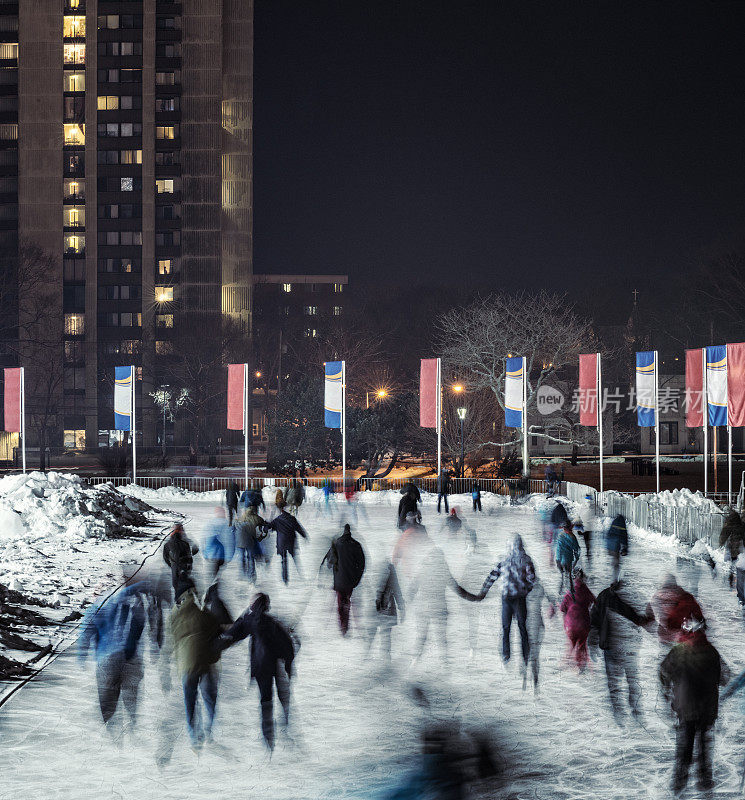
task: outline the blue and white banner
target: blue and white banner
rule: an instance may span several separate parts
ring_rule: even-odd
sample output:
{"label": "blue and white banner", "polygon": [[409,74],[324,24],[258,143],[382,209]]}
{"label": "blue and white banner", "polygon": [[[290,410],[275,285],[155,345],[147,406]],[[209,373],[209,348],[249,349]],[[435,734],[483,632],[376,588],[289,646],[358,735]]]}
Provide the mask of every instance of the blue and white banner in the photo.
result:
{"label": "blue and white banner", "polygon": [[728,398],[728,382],[727,349],[726,345],[706,347],[706,379],[708,414],[708,423],[712,426],[727,426],[728,422],[727,406]]}
{"label": "blue and white banner", "polygon": [[325,426],[330,428],[342,429],[343,384],[344,362],[340,361],[325,362],[325,390],[324,394]]}
{"label": "blue and white banner", "polygon": [[655,414],[656,374],[656,366],[655,351],[636,352],[636,382],[637,404],[637,419],[639,427],[654,427],[656,423]]}
{"label": "blue and white banner", "polygon": [[524,384],[524,357],[507,357],[506,362],[505,391],[505,427],[521,428],[523,424]]}
{"label": "blue and white banner", "polygon": [[134,371],[134,366],[115,367],[114,412],[114,427],[116,430],[127,431],[131,431],[132,413],[132,391]]}

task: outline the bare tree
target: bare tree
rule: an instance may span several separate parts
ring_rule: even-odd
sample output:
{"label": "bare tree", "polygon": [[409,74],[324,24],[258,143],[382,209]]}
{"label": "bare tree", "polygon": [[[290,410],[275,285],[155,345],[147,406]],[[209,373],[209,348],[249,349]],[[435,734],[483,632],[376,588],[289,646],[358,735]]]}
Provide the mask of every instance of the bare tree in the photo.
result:
{"label": "bare tree", "polygon": [[490,389],[500,406],[504,410],[504,386],[507,355],[525,356],[527,361],[528,409],[534,407],[537,390],[564,366],[577,364],[579,354],[596,345],[590,322],[577,316],[565,295],[541,292],[537,294],[494,295],[476,301],[467,307],[450,311],[440,319],[440,350],[448,367],[461,376],[470,389]]}

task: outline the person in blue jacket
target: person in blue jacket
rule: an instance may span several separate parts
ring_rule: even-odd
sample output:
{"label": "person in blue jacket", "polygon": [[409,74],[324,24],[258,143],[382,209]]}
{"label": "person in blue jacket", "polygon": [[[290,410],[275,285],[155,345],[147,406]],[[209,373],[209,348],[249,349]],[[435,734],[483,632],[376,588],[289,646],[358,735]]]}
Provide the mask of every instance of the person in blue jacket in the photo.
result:
{"label": "person in blue jacket", "polygon": [[612,582],[617,582],[620,574],[620,558],[628,554],[628,538],[626,521],[624,516],[619,514],[613,520],[605,535],[605,546],[610,558],[612,573]]}
{"label": "person in blue jacket", "polygon": [[143,674],[142,660],[139,651],[139,643],[145,626],[146,616],[143,600],[144,585],[136,583],[120,590],[115,594],[90,606],[84,617],[78,642],[78,656],[80,661],[85,661],[92,643],[95,649],[97,683],[100,709],[104,723],[108,724],[114,715],[121,697],[130,718],[130,725],[135,726],[138,690]]}
{"label": "person in blue jacket", "polygon": [[473,485],[471,494],[472,494],[473,511],[482,511],[481,494],[481,489],[480,485],[477,480]]}
{"label": "person in blue jacket", "polygon": [[572,530],[571,524],[568,520],[565,525],[559,529],[555,547],[555,560],[560,572],[561,578],[558,596],[562,596],[565,578],[567,580],[569,590],[573,599],[575,598],[574,585],[574,581],[572,577],[573,570],[580,558],[580,549],[578,541]]}
{"label": "person in blue jacket", "polygon": [[266,511],[266,506],[260,489],[257,489],[252,486],[243,491],[240,498],[240,505],[244,508],[249,508],[255,505],[258,511],[259,506]]}
{"label": "person in blue jacket", "polygon": [[221,567],[232,560],[235,552],[235,530],[228,523],[225,516],[225,510],[221,507],[215,507],[215,515],[212,521],[208,524],[205,537],[205,544],[203,550],[203,556],[212,564],[212,579],[216,577]]}

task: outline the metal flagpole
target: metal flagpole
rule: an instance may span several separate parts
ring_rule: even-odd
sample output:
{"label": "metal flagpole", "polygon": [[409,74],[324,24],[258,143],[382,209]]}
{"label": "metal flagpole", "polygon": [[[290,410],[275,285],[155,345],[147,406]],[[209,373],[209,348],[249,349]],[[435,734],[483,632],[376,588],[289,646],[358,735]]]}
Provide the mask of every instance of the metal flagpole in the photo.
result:
{"label": "metal flagpole", "polygon": [[244,432],[244,475],[245,489],[248,490],[248,453],[249,427],[248,410],[249,406],[248,399],[249,376],[248,371],[248,364],[244,362],[243,410]]}
{"label": "metal flagpole", "polygon": [[704,495],[708,494],[708,399],[707,376],[707,364],[706,347],[702,347],[702,394],[701,398],[702,416],[703,444],[703,460],[704,482]]}
{"label": "metal flagpole", "polygon": [[600,493],[603,494],[604,488],[603,455],[603,434],[602,405],[601,401],[602,395],[602,383],[601,360],[601,354],[597,352],[596,361],[597,366],[596,395],[596,407],[599,438],[599,471]]}
{"label": "metal flagpole", "polygon": [[342,382],[342,458],[342,469],[343,491],[346,490],[346,380],[345,361],[342,361],[342,374],[341,378]]}
{"label": "metal flagpole", "polygon": [[26,445],[25,422],[25,367],[20,367],[20,391],[21,395],[20,399],[21,421],[21,432],[22,454],[22,468],[24,475],[26,472]]}
{"label": "metal flagpole", "polygon": [[437,476],[438,480],[441,473],[442,437],[442,396],[441,373],[441,358],[437,358],[436,363],[436,404],[437,426]]}
{"label": "metal flagpole", "polygon": [[733,476],[732,453],[732,427],[728,423],[727,427],[728,441],[728,502],[731,506],[732,500],[732,495],[733,487],[732,489]]}
{"label": "metal flagpole", "polygon": [[659,430],[660,426],[659,413],[659,402],[658,398],[659,390],[659,374],[658,351],[654,351],[654,374],[655,378],[654,391],[655,417],[655,442],[656,464],[656,492],[660,493],[660,453]]}
{"label": "metal flagpole", "polygon": [[136,402],[135,383],[136,369],[134,365],[130,365],[131,375],[131,426],[132,445],[133,483],[136,484]]}
{"label": "metal flagpole", "polygon": [[527,378],[526,357],[522,356],[523,388],[522,416],[523,438],[523,474],[528,476],[530,472],[528,460],[527,411]]}

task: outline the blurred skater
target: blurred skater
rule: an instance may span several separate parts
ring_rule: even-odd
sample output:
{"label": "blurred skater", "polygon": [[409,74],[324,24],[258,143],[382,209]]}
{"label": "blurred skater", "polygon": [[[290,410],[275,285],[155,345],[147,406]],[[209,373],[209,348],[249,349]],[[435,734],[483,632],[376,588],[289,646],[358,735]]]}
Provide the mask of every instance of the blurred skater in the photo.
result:
{"label": "blurred skater", "polygon": [[596,644],[603,652],[611,708],[616,722],[622,726],[624,715],[624,705],[621,699],[623,678],[625,674],[628,691],[628,704],[632,715],[637,718],[640,716],[640,686],[638,674],[638,655],[640,647],[640,637],[637,629],[651,621],[651,617],[638,612],[621,597],[622,586],[621,582],[617,582],[600,592],[592,608],[590,619],[592,628],[591,645]]}
{"label": "blurred skater", "polygon": [[437,512],[441,513],[441,502],[444,501],[444,506],[446,514],[449,512],[448,497],[451,481],[450,473],[447,469],[443,469],[440,473],[437,480]]}
{"label": "blurred skater", "polygon": [[661,650],[666,653],[669,648],[676,642],[684,621],[689,618],[697,618],[704,619],[703,613],[697,600],[688,592],[678,585],[675,575],[668,573],[663,576],[661,585],[649,602],[646,609],[646,615],[651,620],[656,620],[658,625],[657,632]]}
{"label": "blurred skater", "polygon": [[737,510],[731,509],[723,524],[719,540],[719,546],[725,548],[725,559],[728,564],[728,577],[730,589],[732,588],[736,577],[736,588],[738,600],[741,604],[745,604],[745,555],[745,524]]}
{"label": "blurred skater", "polygon": [[402,496],[398,506],[398,527],[402,529],[406,527],[408,514],[413,513],[416,517],[418,521],[421,521],[421,514],[418,507],[420,500],[420,495],[418,489],[412,484],[407,484],[406,491],[402,490]]}
{"label": "blurred skater", "polygon": [[698,744],[698,775],[697,788],[701,791],[710,791],[714,785],[711,760],[712,738],[711,729],[718,717],[719,686],[726,684],[729,678],[729,671],[715,647],[708,640],[705,633],[705,623],[702,617],[693,616],[686,619],[682,625],[678,643],[674,645],[660,666],[659,677],[665,694],[677,718],[675,764],[672,787],[676,795],[687,786],[689,770],[693,759],[694,744]]}
{"label": "blurred skater", "polygon": [[586,495],[579,509],[579,516],[582,527],[582,535],[584,539],[588,565],[591,561],[591,545],[593,536],[593,532],[597,529],[598,522],[594,508],[594,504],[590,495]]}
{"label": "blurred skater", "polygon": [[614,583],[618,581],[620,574],[620,567],[621,557],[628,555],[628,543],[627,524],[624,516],[619,514],[613,520],[605,535],[605,546],[609,556],[611,571],[611,582]]}
{"label": "blurred skater", "polygon": [[256,579],[256,561],[265,558],[261,543],[267,536],[266,528],[268,524],[258,513],[256,505],[251,505],[239,515],[236,527],[236,547],[242,572],[252,584]]}
{"label": "blurred skater", "polygon": [[376,635],[380,637],[380,645],[381,651],[386,660],[390,662],[391,658],[391,637],[393,627],[399,623],[403,624],[405,617],[405,603],[395,568],[391,562],[385,562],[378,584],[375,601],[375,611],[369,631],[368,654],[372,648]]}
{"label": "blurred skater", "polygon": [[586,668],[588,659],[587,646],[587,640],[590,630],[590,608],[596,599],[586,584],[584,573],[581,569],[576,569],[574,577],[574,583],[571,592],[567,592],[560,604],[560,610],[564,615],[564,627],[569,645],[569,658],[574,661],[580,672]]}
{"label": "blurred skater", "polygon": [[228,525],[232,525],[234,516],[236,515],[239,501],[239,494],[237,484],[233,481],[231,481],[226,490],[226,507],[228,515]]}
{"label": "blurred skater", "polygon": [[555,561],[560,573],[560,584],[558,592],[560,597],[563,593],[566,580],[569,591],[574,597],[574,583],[572,577],[575,567],[580,557],[580,549],[579,544],[568,519],[558,530],[555,546]]}
{"label": "blurred skater", "polygon": [[173,591],[177,589],[178,585],[189,578],[193,564],[193,556],[199,552],[199,547],[188,538],[181,523],[175,523],[170,535],[163,548],[163,558],[165,562],[171,569]]}
{"label": "blurred skater", "polygon": [[235,530],[226,523],[225,510],[217,505],[214,510],[214,517],[207,525],[203,552],[203,556],[211,564],[212,578],[214,579],[223,565],[230,562],[235,554]]}
{"label": "blurred skater", "polygon": [[478,598],[483,600],[494,583],[501,578],[502,582],[502,657],[504,662],[508,662],[511,656],[510,633],[513,617],[516,619],[520,635],[522,654],[524,665],[528,663],[530,647],[527,625],[527,608],[526,599],[535,584],[536,577],[534,565],[531,558],[526,552],[520,535],[515,535],[506,557],[495,566],[485,580]]}
{"label": "blurred skater", "polygon": [[288,561],[291,556],[299,574],[301,574],[296,553],[296,543],[298,534],[304,538],[308,538],[307,532],[294,516],[288,513],[283,507],[279,515],[266,525],[266,528],[275,530],[277,534],[276,544],[277,552],[281,559],[282,579],[285,584],[289,584]]}
{"label": "blurred skater", "polygon": [[352,602],[352,593],[359,584],[365,571],[365,556],[364,551],[360,543],[352,537],[349,524],[345,524],[342,535],[333,541],[322,562],[327,564],[333,571],[333,587],[337,597],[337,609],[340,628],[342,635],[346,636],[349,626],[349,619]]}
{"label": "blurred skater", "polygon": [[473,510],[475,512],[477,511],[482,512],[481,489],[479,482],[475,481],[472,487],[472,491],[471,491]]}
{"label": "blurred skater", "polygon": [[269,750],[273,750],[275,745],[274,706],[273,701],[275,687],[283,710],[285,730],[289,722],[290,704],[290,685],[295,655],[295,643],[287,628],[273,616],[269,614],[270,600],[266,594],[260,592],[254,598],[250,606],[221,637],[221,647],[228,647],[250,636],[249,654],[250,668],[250,680],[257,682],[260,696],[262,734]]}
{"label": "blurred skater", "polygon": [[542,612],[544,603],[548,605],[549,616],[553,617],[555,610],[555,599],[547,593],[537,574],[532,588],[526,598],[527,617],[526,621],[529,643],[529,658],[523,681],[523,689],[526,689],[529,674],[534,684],[534,691],[538,693],[540,651],[545,634],[545,626]]}

